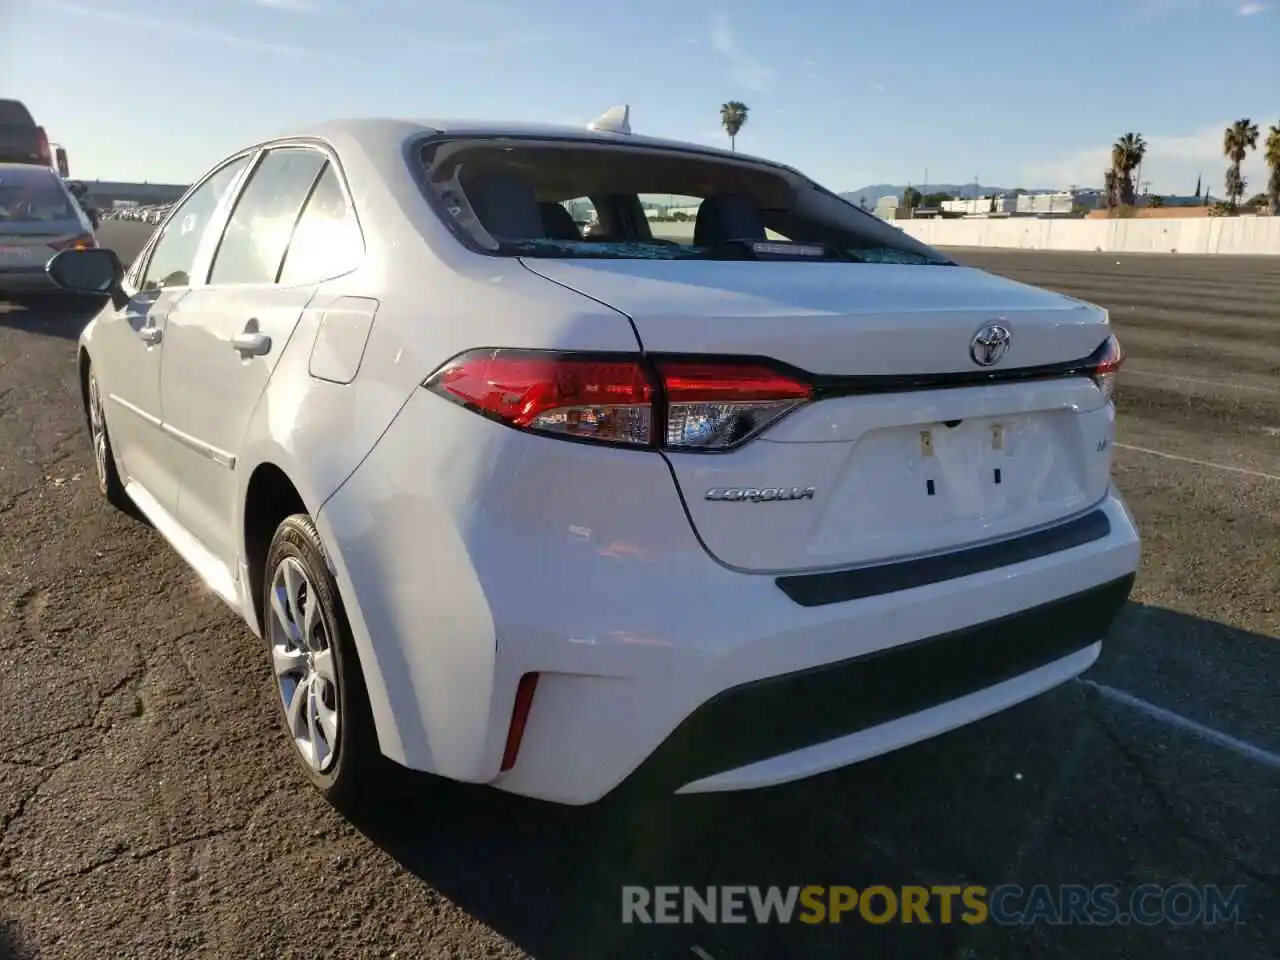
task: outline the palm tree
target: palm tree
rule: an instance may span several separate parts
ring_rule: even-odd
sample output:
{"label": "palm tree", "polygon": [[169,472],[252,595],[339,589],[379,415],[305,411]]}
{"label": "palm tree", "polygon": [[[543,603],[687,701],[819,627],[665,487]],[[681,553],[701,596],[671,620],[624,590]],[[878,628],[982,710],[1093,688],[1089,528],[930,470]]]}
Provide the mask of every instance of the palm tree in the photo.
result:
{"label": "palm tree", "polygon": [[736,100],[723,103],[720,109],[720,116],[722,125],[731,141],[731,150],[736,150],[736,137],[748,120],[749,107],[744,103]]}
{"label": "palm tree", "polygon": [[1224,183],[1230,210],[1235,211],[1239,198],[1244,194],[1246,183],[1240,168],[1249,150],[1256,148],[1259,134],[1258,126],[1248,118],[1241,118],[1225,129],[1223,144],[1224,155],[1230,160]]}
{"label": "palm tree", "polygon": [[1267,202],[1268,212],[1273,216],[1280,215],[1280,123],[1270,126],[1265,144],[1265,159],[1270,171],[1267,192]]}
{"label": "palm tree", "polygon": [[1145,157],[1147,146],[1141,134],[1130,132],[1120,137],[1113,145],[1111,156],[1119,205],[1132,206],[1136,203],[1136,193],[1133,173],[1142,163]]}

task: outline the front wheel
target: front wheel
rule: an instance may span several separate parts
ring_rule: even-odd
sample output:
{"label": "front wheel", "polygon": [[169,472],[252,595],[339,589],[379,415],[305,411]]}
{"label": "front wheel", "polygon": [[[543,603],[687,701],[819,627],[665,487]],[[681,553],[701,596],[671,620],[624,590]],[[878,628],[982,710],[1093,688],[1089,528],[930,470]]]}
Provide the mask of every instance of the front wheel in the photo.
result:
{"label": "front wheel", "polygon": [[264,589],[264,634],[268,642],[278,702],[286,730],[308,779],[338,808],[350,813],[368,807],[375,796],[379,778],[386,763],[378,746],[363,675],[335,581],[328,567],[319,534],[309,516],[299,514],[288,517],[279,525],[268,550]]}

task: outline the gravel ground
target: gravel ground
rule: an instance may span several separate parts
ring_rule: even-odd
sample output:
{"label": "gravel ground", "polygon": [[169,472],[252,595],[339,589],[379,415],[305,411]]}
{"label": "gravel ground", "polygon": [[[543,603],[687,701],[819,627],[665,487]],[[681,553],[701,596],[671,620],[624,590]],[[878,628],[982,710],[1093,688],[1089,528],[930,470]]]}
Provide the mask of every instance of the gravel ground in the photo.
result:
{"label": "gravel ground", "polygon": [[[0,958],[561,958],[993,957],[1258,958],[1280,956],[1280,711],[1274,691],[1280,652],[1280,260],[963,251],[960,260],[1107,305],[1132,361],[1122,377],[1116,475],[1143,527],[1146,554],[1135,594],[1089,683],[1074,683],[980,724],[876,761],[797,785],[742,796],[609,800],[589,809],[565,809],[407,776],[393,809],[371,824],[347,823],[303,786],[271,709],[268,663],[261,647],[148,526],[112,511],[97,497],[75,380],[74,349],[85,308],[37,301],[0,306],[0,657]],[[987,925],[627,926],[620,923],[622,884],[1116,884],[1127,890],[1144,883],[1246,886],[1239,927]],[[1117,689],[1236,739],[1218,742],[1115,699]],[[113,222],[101,234],[128,260],[148,228]]]}

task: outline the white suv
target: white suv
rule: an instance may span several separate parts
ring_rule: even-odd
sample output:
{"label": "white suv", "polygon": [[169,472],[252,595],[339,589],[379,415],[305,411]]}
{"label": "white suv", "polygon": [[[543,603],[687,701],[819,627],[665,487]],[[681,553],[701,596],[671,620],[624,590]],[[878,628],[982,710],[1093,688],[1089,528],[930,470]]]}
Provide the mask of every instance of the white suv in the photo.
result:
{"label": "white suv", "polygon": [[[922,740],[1032,697],[1088,669],[1129,593],[1139,559],[1139,535],[1110,478],[1114,377],[1123,357],[1103,309],[958,265],[787,167],[737,154],[633,135],[618,111],[587,130],[485,123],[340,122],[253,146],[222,161],[175,206],[126,277],[109,250],[60,254],[49,269],[62,286],[112,295],[81,336],[80,369],[102,490],[118,505],[130,500],[266,643],[287,729],[313,782],[340,804],[363,799],[384,757],[414,769],[573,805],[594,802],[628,779],[686,793],[758,787],[806,777]],[[696,222],[655,237],[643,212],[647,196],[700,197]],[[587,241],[564,204],[587,199],[599,222]]]}

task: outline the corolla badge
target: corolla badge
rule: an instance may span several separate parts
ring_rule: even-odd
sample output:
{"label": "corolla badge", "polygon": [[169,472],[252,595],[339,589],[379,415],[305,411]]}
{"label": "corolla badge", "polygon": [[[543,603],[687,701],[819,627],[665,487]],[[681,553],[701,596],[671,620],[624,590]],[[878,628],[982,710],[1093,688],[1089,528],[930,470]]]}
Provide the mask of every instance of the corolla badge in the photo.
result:
{"label": "corolla badge", "polygon": [[1007,353],[1011,340],[1011,332],[999,323],[989,323],[978,330],[972,337],[969,350],[972,360],[979,366],[990,366],[998,362]]}
{"label": "corolla badge", "polygon": [[706,491],[703,498],[709,501],[746,502],[754,503],[786,501],[813,500],[816,494],[816,488],[811,487],[767,487],[761,488],[745,487],[711,488]]}

